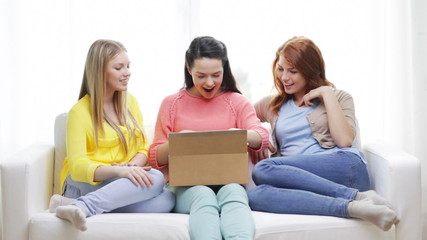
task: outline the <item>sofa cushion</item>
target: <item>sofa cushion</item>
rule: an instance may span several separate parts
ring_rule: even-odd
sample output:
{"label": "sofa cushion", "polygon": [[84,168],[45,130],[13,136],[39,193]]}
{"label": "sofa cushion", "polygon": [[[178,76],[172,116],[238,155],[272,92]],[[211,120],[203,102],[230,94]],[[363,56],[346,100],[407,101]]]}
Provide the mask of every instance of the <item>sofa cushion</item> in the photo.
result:
{"label": "sofa cushion", "polygon": [[[51,213],[40,213],[33,216],[30,221],[30,235],[29,239],[37,240],[41,239],[46,240],[68,239],[91,240],[138,239],[161,240],[173,239],[175,240],[185,239],[189,239],[189,227],[188,222],[189,215],[185,214],[176,214],[172,213],[164,214],[115,214],[111,213],[98,215],[91,217],[87,219],[88,230],[84,232],[77,231],[70,223],[56,217]],[[395,239],[395,235],[394,226],[389,232],[378,231],[377,227],[365,221],[333,217],[279,214],[266,213],[254,211],[253,214],[256,226],[255,240],[277,240],[284,239],[317,240],[341,239],[352,240],[378,240]]]}
{"label": "sofa cushion", "polygon": [[189,239],[188,226],[188,215],[184,214],[131,214],[113,213],[96,215],[87,219],[88,230],[84,232],[77,230],[67,221],[59,219],[52,213],[45,212],[34,215],[30,220],[29,235],[29,240],[59,240],[73,240],[77,239],[82,240],[113,240],[125,239],[129,240],[134,239],[166,240],[167,239]]}

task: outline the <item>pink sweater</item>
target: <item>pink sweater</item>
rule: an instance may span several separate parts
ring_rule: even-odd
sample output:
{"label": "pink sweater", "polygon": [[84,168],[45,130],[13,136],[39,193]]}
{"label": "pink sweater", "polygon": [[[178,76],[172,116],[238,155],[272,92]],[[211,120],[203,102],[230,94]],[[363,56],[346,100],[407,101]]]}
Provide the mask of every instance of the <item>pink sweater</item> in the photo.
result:
{"label": "pink sweater", "polygon": [[[149,161],[151,166],[158,169],[167,168],[167,165],[158,166],[157,157],[157,152],[158,146],[168,141],[168,134],[174,132],[179,132],[183,130],[203,131],[216,130],[226,130],[231,128],[235,128],[253,130],[259,133],[262,139],[262,143],[259,149],[254,150],[257,151],[268,148],[269,134],[267,130],[261,126],[261,122],[257,117],[254,108],[248,100],[243,95],[232,92],[223,92],[210,99],[205,98],[192,95],[186,90],[182,90],[177,93],[169,96],[164,99],[160,107],[156,123],[154,140],[149,150]],[[166,175],[168,171],[163,171]]]}

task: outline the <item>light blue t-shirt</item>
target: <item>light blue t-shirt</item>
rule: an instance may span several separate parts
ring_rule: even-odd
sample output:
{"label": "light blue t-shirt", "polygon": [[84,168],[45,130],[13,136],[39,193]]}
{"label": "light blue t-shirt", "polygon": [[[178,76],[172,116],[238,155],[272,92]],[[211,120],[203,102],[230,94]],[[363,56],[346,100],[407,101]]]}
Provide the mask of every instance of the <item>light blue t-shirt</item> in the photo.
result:
{"label": "light blue t-shirt", "polygon": [[322,148],[315,138],[313,137],[311,128],[306,115],[314,110],[318,105],[314,105],[309,107],[297,107],[292,99],[283,104],[280,110],[276,124],[276,137],[280,147],[280,151],[283,156],[285,156],[319,154],[332,153],[338,151],[348,151],[356,154],[362,158],[362,157],[359,151],[356,147],[343,148],[335,147],[328,149]]}

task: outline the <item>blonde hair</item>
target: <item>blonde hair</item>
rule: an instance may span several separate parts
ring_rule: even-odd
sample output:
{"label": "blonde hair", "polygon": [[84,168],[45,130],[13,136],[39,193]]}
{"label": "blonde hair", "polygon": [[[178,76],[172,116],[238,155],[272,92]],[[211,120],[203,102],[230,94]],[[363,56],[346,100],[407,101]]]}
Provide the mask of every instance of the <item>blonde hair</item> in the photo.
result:
{"label": "blonde hair", "polygon": [[[121,144],[126,153],[128,152],[128,145],[123,133],[120,129],[103,111],[104,99],[107,84],[106,77],[106,70],[109,62],[115,57],[122,52],[127,52],[126,48],[120,42],[111,40],[105,40],[101,39],[94,42],[89,49],[86,60],[81,88],[80,92],[79,99],[83,98],[85,95],[89,95],[94,133],[96,148],[98,145],[98,139],[99,133],[104,134],[103,121],[107,122],[116,132],[120,139]],[[130,139],[135,139],[131,144],[136,141],[135,135],[137,130],[140,132],[144,142],[146,140],[141,127],[129,110],[127,104],[127,91],[115,91],[113,98],[114,105],[120,124],[126,126],[130,134]]]}

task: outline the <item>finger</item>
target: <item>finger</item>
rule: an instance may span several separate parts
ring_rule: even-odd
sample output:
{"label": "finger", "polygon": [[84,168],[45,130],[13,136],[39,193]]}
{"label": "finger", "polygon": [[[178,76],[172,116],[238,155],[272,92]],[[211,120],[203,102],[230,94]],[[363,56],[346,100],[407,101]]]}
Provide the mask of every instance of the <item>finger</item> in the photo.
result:
{"label": "finger", "polygon": [[128,175],[128,179],[136,186],[140,186],[139,182],[137,180],[134,176],[130,175],[129,177]]}
{"label": "finger", "polygon": [[143,169],[145,168],[139,168],[139,173],[143,179],[146,185],[149,186],[153,185],[154,181],[152,176],[145,170]]}
{"label": "finger", "polygon": [[266,150],[265,149],[262,153],[262,157],[261,158],[262,160],[268,158],[268,151]]}
{"label": "finger", "polygon": [[137,181],[139,186],[143,187],[147,187],[146,172],[140,168],[134,168],[133,174],[135,177],[136,181]]}
{"label": "finger", "polygon": [[149,171],[153,168],[150,166],[146,166],[142,167],[145,171]]}
{"label": "finger", "polygon": [[153,168],[150,166],[146,166],[141,168],[143,171],[143,175],[146,176],[147,180],[148,178],[149,184],[150,186],[154,184],[154,180],[152,176],[150,176],[152,175],[146,172],[149,171]]}
{"label": "finger", "polygon": [[133,168],[129,168],[125,170],[127,171],[127,177],[134,185],[138,187],[139,186],[144,186],[144,182],[142,180],[141,182],[141,177],[137,170],[138,169]]}
{"label": "finger", "polygon": [[141,186],[150,187],[153,185],[152,179],[151,175],[147,173],[144,171],[143,170],[143,174],[140,175],[140,179],[142,183]]}
{"label": "finger", "polygon": [[258,158],[257,154],[253,153],[251,159],[251,160],[254,165],[258,162]]}
{"label": "finger", "polygon": [[269,150],[269,151],[273,153],[277,151],[276,150],[275,146],[272,145],[270,141],[268,148]]}
{"label": "finger", "polygon": [[152,186],[154,184],[154,180],[152,176],[150,175],[152,174],[147,173],[146,171],[145,174],[147,177],[149,181],[149,185]]}
{"label": "finger", "polygon": [[147,186],[144,180],[142,179],[144,178],[140,175],[139,175],[135,177],[137,181],[139,186],[143,187],[147,187]]}
{"label": "finger", "polygon": [[258,161],[258,157],[256,152],[252,151],[250,151],[251,156],[251,160],[253,164],[256,164]]}

